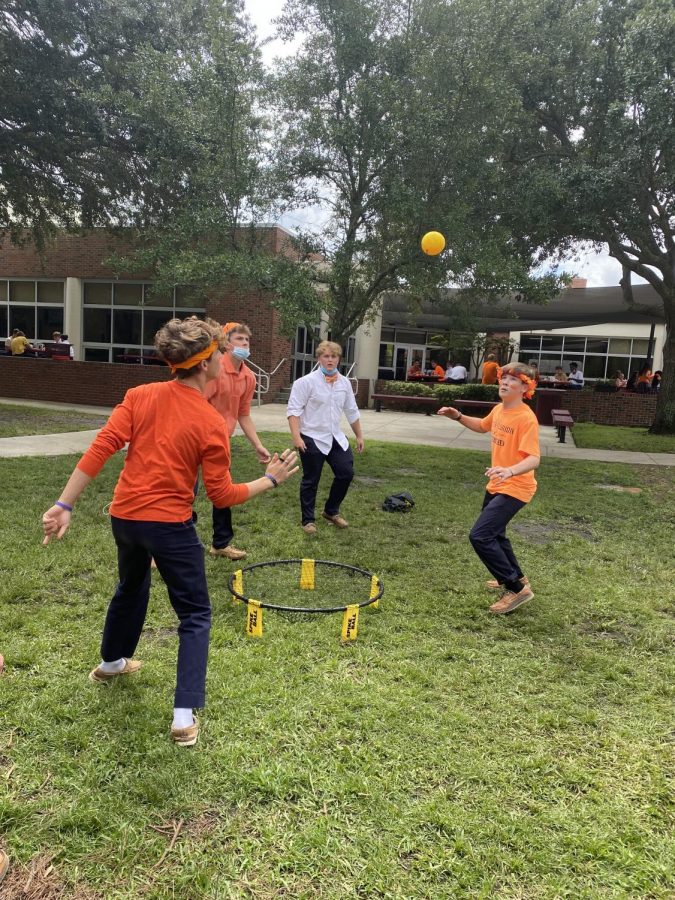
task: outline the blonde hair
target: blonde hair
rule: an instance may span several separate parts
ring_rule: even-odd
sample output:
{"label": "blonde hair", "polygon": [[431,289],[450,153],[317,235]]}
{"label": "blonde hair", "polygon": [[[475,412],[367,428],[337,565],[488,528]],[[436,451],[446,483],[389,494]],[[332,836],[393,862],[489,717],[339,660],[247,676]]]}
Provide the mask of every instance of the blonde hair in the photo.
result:
{"label": "blonde hair", "polygon": [[247,325],[243,324],[235,324],[226,334],[227,339],[233,334],[244,334],[250,338],[252,334],[250,329]]}
{"label": "blonde hair", "polygon": [[508,374],[517,376],[520,375],[525,375],[527,378],[534,379],[535,373],[531,366],[521,362],[514,362],[503,365],[501,368],[502,375],[506,375]]}
{"label": "blonde hair", "polygon": [[[218,342],[218,347],[222,350],[224,343],[224,335],[220,324],[211,319],[202,320],[193,315],[184,319],[174,318],[168,321],[156,334],[154,340],[154,346],[159,356],[169,365],[183,362],[206,349],[214,340]],[[180,369],[175,373],[179,379],[184,379],[194,374],[197,365],[189,369]]]}
{"label": "blonde hair", "polygon": [[316,349],[316,353],[317,359],[323,352],[332,352],[336,354],[341,358],[342,354],[342,349],[340,345],[335,342],[324,340],[319,343]]}

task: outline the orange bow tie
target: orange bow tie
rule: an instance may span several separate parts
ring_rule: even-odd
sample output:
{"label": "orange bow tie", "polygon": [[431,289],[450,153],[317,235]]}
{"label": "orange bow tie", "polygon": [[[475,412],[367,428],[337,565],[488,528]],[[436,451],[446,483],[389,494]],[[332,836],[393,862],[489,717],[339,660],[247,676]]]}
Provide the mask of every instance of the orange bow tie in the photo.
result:
{"label": "orange bow tie", "polygon": [[332,383],[336,382],[338,378],[338,373],[331,375],[324,375],[324,376],[326,383],[332,384]]}

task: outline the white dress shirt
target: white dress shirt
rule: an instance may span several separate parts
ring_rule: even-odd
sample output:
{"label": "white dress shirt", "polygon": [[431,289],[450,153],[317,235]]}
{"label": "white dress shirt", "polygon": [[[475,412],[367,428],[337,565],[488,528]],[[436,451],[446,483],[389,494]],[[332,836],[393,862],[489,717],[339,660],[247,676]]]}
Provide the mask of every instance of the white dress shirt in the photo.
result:
{"label": "white dress shirt", "polygon": [[451,370],[449,376],[446,372],[446,377],[456,380],[462,380],[467,378],[467,371],[465,367],[461,365],[455,365]]}
{"label": "white dress shirt", "polygon": [[583,388],[584,382],[584,377],[583,373],[579,368],[574,372],[570,372],[568,376],[568,381],[574,382]]}
{"label": "white dress shirt", "polygon": [[349,442],[341,428],[341,418],[344,413],[350,425],[357,421],[360,416],[350,381],[344,376],[340,374],[335,382],[329,384],[319,369],[293,382],[286,415],[300,418],[300,432],[313,439],[319,450],[326,455],[330,453],[334,438],[344,451],[348,448]]}

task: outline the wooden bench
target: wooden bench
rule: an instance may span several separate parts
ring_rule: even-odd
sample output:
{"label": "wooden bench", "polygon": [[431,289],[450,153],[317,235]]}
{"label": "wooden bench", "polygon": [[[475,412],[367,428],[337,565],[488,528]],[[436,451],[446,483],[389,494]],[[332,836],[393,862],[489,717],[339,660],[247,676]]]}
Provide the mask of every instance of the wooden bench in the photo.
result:
{"label": "wooden bench", "polygon": [[560,443],[565,443],[566,433],[566,429],[573,427],[574,421],[571,415],[567,409],[553,409],[551,412],[552,420],[553,424],[556,429]]}
{"label": "wooden bench", "polygon": [[[428,407],[435,407],[437,411],[444,403],[436,397],[425,396],[399,395],[380,393],[371,395],[374,402],[374,406],[375,412],[380,412],[383,403],[391,402],[398,403],[406,402],[412,405],[416,405]],[[447,404],[457,408],[461,411],[464,409],[472,410],[483,409],[488,411],[497,405],[497,401],[456,399]],[[427,415],[432,415],[431,410],[425,410]]]}

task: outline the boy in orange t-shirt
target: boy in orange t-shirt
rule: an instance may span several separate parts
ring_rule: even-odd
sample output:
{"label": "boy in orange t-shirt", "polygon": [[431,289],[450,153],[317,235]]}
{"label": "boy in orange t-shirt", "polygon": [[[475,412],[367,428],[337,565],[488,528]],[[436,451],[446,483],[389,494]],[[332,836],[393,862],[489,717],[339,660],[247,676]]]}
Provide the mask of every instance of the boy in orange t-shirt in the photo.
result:
{"label": "boy in orange t-shirt", "polygon": [[533,498],[537,486],[534,473],[540,462],[540,453],[537,420],[532,410],[522,402],[533,395],[536,386],[532,369],[521,363],[512,363],[498,370],[500,403],[483,419],[465,416],[452,407],[442,407],[437,414],[453,419],[474,432],[482,433],[492,431],[492,461],[485,473],[489,478],[481,514],[471,530],[469,538],[476,552],[494,578],[486,583],[489,589],[502,591],[499,600],[489,607],[493,614],[508,614],[534,597],[529,581],[524,575],[505,532],[508,523],[522,507]]}

